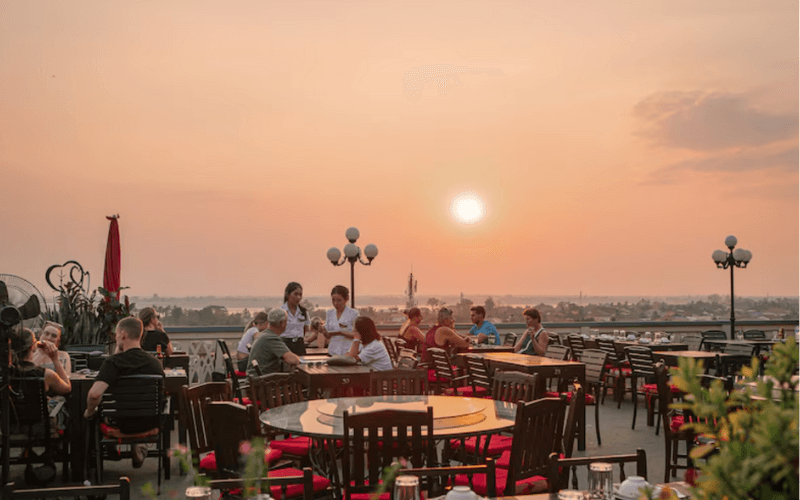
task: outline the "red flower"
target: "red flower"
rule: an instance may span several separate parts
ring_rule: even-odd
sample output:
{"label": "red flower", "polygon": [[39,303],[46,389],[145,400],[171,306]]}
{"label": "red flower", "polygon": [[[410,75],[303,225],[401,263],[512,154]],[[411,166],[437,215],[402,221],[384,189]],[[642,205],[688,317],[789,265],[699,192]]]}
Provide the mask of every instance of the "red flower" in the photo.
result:
{"label": "red flower", "polygon": [[684,481],[692,486],[696,486],[696,481],[698,474],[698,473],[697,469],[691,468],[693,469],[687,469],[686,473],[685,474]]}

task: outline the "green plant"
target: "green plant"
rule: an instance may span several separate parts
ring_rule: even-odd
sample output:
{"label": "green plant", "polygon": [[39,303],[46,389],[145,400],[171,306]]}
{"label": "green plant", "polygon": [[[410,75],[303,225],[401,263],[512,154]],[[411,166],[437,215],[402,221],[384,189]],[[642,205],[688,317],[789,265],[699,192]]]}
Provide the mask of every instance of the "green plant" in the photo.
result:
{"label": "green plant", "polygon": [[691,455],[695,461],[706,460],[698,465],[700,472],[693,490],[694,497],[702,499],[799,498],[798,451],[800,444],[798,432],[798,405],[797,380],[793,375],[798,366],[798,349],[795,338],[790,337],[785,344],[776,344],[765,368],[766,378],[757,377],[759,370],[758,358],[754,358],[751,366],[743,368],[742,373],[745,383],[756,382],[754,394],[749,384],[728,394],[719,380],[708,389],[703,388],[698,377],[703,371],[702,365],[689,359],[681,359],[678,369],[673,371],[672,383],[688,394],[687,402],[673,404],[674,408],[690,410],[697,417],[695,422],[683,425],[710,439],[710,443],[694,448]]}
{"label": "green plant", "polygon": [[[48,313],[49,319],[59,322],[64,327],[61,338],[61,345],[65,346],[81,344],[105,344],[113,341],[113,329],[119,320],[130,315],[133,306],[126,295],[122,302],[116,298],[116,294],[100,287],[88,295],[77,285],[73,283],[67,283],[61,291],[57,299],[56,309]],[[98,297],[99,292],[102,298]]]}

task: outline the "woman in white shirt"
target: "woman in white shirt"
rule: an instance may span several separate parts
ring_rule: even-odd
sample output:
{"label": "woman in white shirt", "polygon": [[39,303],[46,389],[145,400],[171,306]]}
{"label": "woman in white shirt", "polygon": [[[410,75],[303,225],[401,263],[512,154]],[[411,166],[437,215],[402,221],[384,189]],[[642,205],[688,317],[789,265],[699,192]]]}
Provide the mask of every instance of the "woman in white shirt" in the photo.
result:
{"label": "woman in white shirt", "polygon": [[303,295],[303,290],[301,285],[296,282],[290,282],[285,289],[284,300],[284,304],[280,307],[287,312],[287,327],[280,337],[286,344],[290,351],[299,356],[306,355],[304,339],[310,325],[310,318],[306,309],[300,305]]}
{"label": "woman in white shirt", "polygon": [[332,289],[331,296],[333,308],[327,311],[326,320],[323,333],[330,340],[329,345],[329,355],[346,355],[350,348],[354,337],[354,324],[359,315],[358,311],[347,306],[347,302],[349,298],[349,291],[347,287],[341,285],[337,285]]}
{"label": "woman in white shirt", "polygon": [[362,364],[378,371],[392,370],[393,366],[391,360],[372,319],[368,317],[358,317],[355,322],[354,337],[349,350],[346,355],[354,358]]}

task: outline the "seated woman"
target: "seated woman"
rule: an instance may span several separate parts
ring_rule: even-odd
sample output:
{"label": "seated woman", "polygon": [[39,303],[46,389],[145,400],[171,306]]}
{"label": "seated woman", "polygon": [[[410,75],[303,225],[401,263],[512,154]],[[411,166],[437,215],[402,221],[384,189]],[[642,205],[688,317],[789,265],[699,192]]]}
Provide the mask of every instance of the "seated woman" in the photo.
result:
{"label": "seated woman", "polygon": [[467,338],[458,334],[455,330],[455,323],[452,317],[452,311],[446,308],[441,308],[437,315],[437,323],[426,333],[425,340],[425,347],[426,351],[423,355],[423,360],[428,362],[427,348],[434,347],[441,348],[447,350],[452,347],[465,350],[470,347],[470,340]]}
{"label": "seated woman", "polygon": [[145,330],[141,344],[142,350],[153,352],[158,350],[157,348],[160,344],[162,353],[168,356],[173,354],[173,348],[160,320],[160,314],[156,312],[153,307],[146,307],[139,312],[139,318],[142,322]]}
{"label": "seated woman", "polygon": [[544,356],[547,350],[549,338],[541,324],[541,314],[536,308],[530,308],[523,311],[523,315],[526,321],[528,328],[518,341],[514,347],[514,352],[525,354],[540,356]]}
{"label": "seated woman", "polygon": [[[39,342],[50,342],[58,349],[60,344],[61,335],[63,327],[59,324],[51,321],[46,321],[44,326],[40,332],[39,337]],[[31,361],[36,365],[54,370],[55,367],[52,361],[43,349],[35,350]],[[71,365],[71,359],[68,353],[62,350],[58,350],[58,361],[64,366],[66,373],[72,372]]]}
{"label": "seated woman", "polygon": [[[63,396],[71,393],[71,383],[68,375],[64,367],[59,361],[59,352],[53,343],[49,341],[37,342],[32,331],[24,327],[18,332],[11,332],[12,368],[11,372],[13,376],[21,376],[44,377],[45,389],[49,395],[57,395],[53,398],[47,397],[51,410],[61,403],[61,407],[55,419],[51,424],[51,433],[55,435],[60,430],[65,430],[67,419],[67,414]],[[42,351],[52,362],[54,369],[37,366],[32,362],[35,351]],[[34,426],[34,432],[43,435],[43,427],[38,430]]]}
{"label": "seated woman", "polygon": [[397,338],[406,341],[406,348],[410,349],[421,354],[425,343],[425,336],[421,331],[418,326],[421,322],[422,318],[421,310],[417,307],[413,307],[406,312],[407,319],[401,327]]}
{"label": "seated woman", "polygon": [[362,364],[378,371],[392,370],[393,366],[391,360],[378,332],[374,322],[370,317],[359,317],[355,320],[354,329],[354,337],[349,350],[346,355],[354,358]]}
{"label": "seated woman", "polygon": [[248,324],[242,337],[237,347],[237,361],[239,371],[247,371],[247,361],[249,357],[251,347],[260,333],[264,331],[268,325],[268,317],[267,312],[263,311],[257,313],[252,322]]}

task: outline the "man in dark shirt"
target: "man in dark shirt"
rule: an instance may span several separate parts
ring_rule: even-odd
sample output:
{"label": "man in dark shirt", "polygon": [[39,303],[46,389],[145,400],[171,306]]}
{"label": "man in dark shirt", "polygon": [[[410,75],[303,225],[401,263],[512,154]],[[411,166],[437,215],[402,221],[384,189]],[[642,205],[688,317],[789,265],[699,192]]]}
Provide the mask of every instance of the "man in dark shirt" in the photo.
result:
{"label": "man in dark shirt", "polygon": [[[141,349],[140,341],[143,330],[143,324],[138,318],[130,317],[122,320],[118,323],[115,331],[116,347],[115,354],[104,361],[94,382],[88,393],[86,410],[84,414],[84,418],[92,418],[102,398],[103,393],[114,387],[118,378],[125,375],[147,374],[164,375],[163,367],[155,357]],[[160,422],[143,419],[138,419],[131,422],[118,422],[122,431],[126,433],[135,433],[145,431],[158,426]],[[142,446],[134,446],[132,450],[134,467],[140,467],[148,450]]]}

